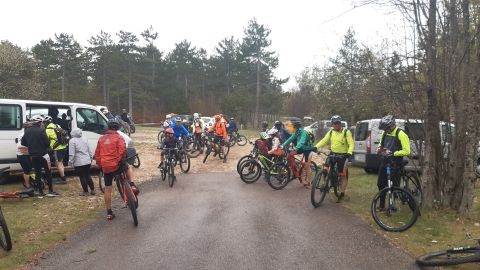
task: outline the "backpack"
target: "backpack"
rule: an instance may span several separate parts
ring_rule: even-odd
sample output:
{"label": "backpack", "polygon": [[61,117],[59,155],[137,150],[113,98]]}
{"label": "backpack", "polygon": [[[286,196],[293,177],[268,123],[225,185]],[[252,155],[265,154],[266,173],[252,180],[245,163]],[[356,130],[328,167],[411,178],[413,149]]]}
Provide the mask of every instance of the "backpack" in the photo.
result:
{"label": "backpack", "polygon": [[[396,147],[401,149],[401,143],[398,136],[400,131],[402,131],[406,133],[405,131],[399,128],[398,127],[395,133],[395,140],[396,138],[395,143]],[[382,133],[381,141],[379,147],[384,147],[385,136],[385,132]]]}
{"label": "backpack", "polygon": [[315,141],[315,137],[312,129],[308,128],[304,128],[304,129],[306,132],[308,136],[308,140],[307,145],[312,145]]}
{"label": "backpack", "polygon": [[70,139],[70,136],[67,131],[61,128],[60,126],[56,125],[55,124],[55,128],[50,127],[46,129],[52,129],[55,131],[56,137],[57,138],[55,144],[53,145],[53,149],[54,149],[61,145],[67,145]]}

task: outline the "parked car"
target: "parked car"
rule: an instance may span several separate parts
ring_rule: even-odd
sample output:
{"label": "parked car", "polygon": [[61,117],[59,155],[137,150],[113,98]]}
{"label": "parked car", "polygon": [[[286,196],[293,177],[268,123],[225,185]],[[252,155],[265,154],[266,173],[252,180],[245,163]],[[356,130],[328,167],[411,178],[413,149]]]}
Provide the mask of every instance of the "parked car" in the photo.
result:
{"label": "parked car", "polygon": [[214,118],[210,117],[201,117],[201,119],[202,119],[204,123],[206,128],[208,128],[212,127],[215,121]]}
{"label": "parked car", "polygon": [[[377,173],[380,164],[380,160],[376,153],[376,151],[380,143],[381,137],[383,131],[379,129],[379,124],[381,119],[370,119],[357,122],[354,135],[355,145],[354,154],[352,162],[354,166],[362,167],[368,173]],[[417,156],[422,153],[424,138],[424,125],[422,120],[416,119],[396,119],[396,126],[404,130],[409,135],[411,148],[411,156]],[[444,122],[440,122],[442,143],[445,145],[445,157],[448,153],[448,151],[451,140],[451,134],[453,133],[454,125]],[[411,159],[406,167],[407,170],[421,171],[421,168],[416,158],[412,160]]]}

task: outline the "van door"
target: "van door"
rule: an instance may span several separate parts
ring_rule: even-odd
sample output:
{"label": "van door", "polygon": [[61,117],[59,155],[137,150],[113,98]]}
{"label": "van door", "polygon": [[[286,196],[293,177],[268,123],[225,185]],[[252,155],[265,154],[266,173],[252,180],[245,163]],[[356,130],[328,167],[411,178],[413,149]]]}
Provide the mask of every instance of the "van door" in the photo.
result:
{"label": "van door", "polygon": [[381,138],[383,131],[379,129],[380,121],[379,119],[374,119],[370,121],[371,139],[371,143],[370,152],[369,150],[368,154],[376,154],[376,152],[380,144]]}
{"label": "van door", "polygon": [[[17,145],[15,139],[22,133],[23,123],[23,115],[24,108],[19,104],[0,104],[0,164],[4,164],[6,166],[10,166],[10,170],[15,169],[11,167],[12,163],[17,163],[16,152],[17,154]],[[5,166],[0,165],[0,168]]]}
{"label": "van door", "polygon": [[367,146],[368,128],[369,124],[367,120],[366,122],[357,122],[355,131],[354,140],[355,145],[354,152],[354,163],[359,165],[361,164],[365,164],[366,162]]}
{"label": "van door", "polygon": [[84,108],[80,107],[76,109],[74,125],[78,128],[82,129],[82,137],[87,138],[89,146],[92,153],[95,153],[96,148],[98,140],[108,129],[107,122],[106,118],[101,114],[95,110],[91,108]]}

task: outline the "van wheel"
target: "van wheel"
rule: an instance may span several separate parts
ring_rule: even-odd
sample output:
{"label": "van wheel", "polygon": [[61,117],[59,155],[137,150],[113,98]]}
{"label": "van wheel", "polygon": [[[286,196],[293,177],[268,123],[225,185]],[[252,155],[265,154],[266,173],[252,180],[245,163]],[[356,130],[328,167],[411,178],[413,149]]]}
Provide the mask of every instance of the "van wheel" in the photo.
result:
{"label": "van wheel", "polygon": [[366,168],[364,168],[364,171],[369,174],[374,174],[378,173],[378,169]]}
{"label": "van wheel", "polygon": [[7,184],[8,183],[9,173],[3,173],[1,174],[0,175],[0,185],[5,184]]}

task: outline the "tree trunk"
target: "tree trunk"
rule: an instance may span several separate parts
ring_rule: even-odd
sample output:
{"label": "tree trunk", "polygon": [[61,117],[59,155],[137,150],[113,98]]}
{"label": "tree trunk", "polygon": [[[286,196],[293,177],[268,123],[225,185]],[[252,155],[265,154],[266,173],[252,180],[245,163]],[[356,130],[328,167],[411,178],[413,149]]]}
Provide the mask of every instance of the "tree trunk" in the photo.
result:
{"label": "tree trunk", "polygon": [[132,98],[132,73],[131,68],[129,63],[129,88],[128,92],[129,96],[128,100],[129,104],[129,112],[131,113],[133,111]]}
{"label": "tree trunk", "polygon": [[102,103],[106,106],[108,106],[107,96],[106,79],[106,72],[104,67],[103,72],[103,95],[104,103]]}
{"label": "tree trunk", "polygon": [[436,77],[436,55],[437,51],[436,44],[436,0],[429,0],[429,15],[427,23],[428,30],[425,43],[426,51],[426,85],[427,105],[425,119],[425,149],[422,179],[422,185],[424,189],[425,203],[425,207],[431,207],[438,203],[442,198],[441,174],[442,168],[442,155],[440,139],[439,120],[438,104],[437,95],[438,93]]}
{"label": "tree trunk", "polygon": [[62,98],[62,102],[66,101],[65,100],[65,66],[63,66],[62,71],[62,76],[61,83],[62,91],[61,89],[62,93],[61,94]]}
{"label": "tree trunk", "polygon": [[261,92],[260,85],[260,62],[258,58],[257,61],[257,68],[256,73],[257,77],[256,88],[256,94],[255,111],[254,120],[253,122],[254,126],[258,128],[259,126],[259,118],[258,120],[259,112],[259,108],[260,90]]}

